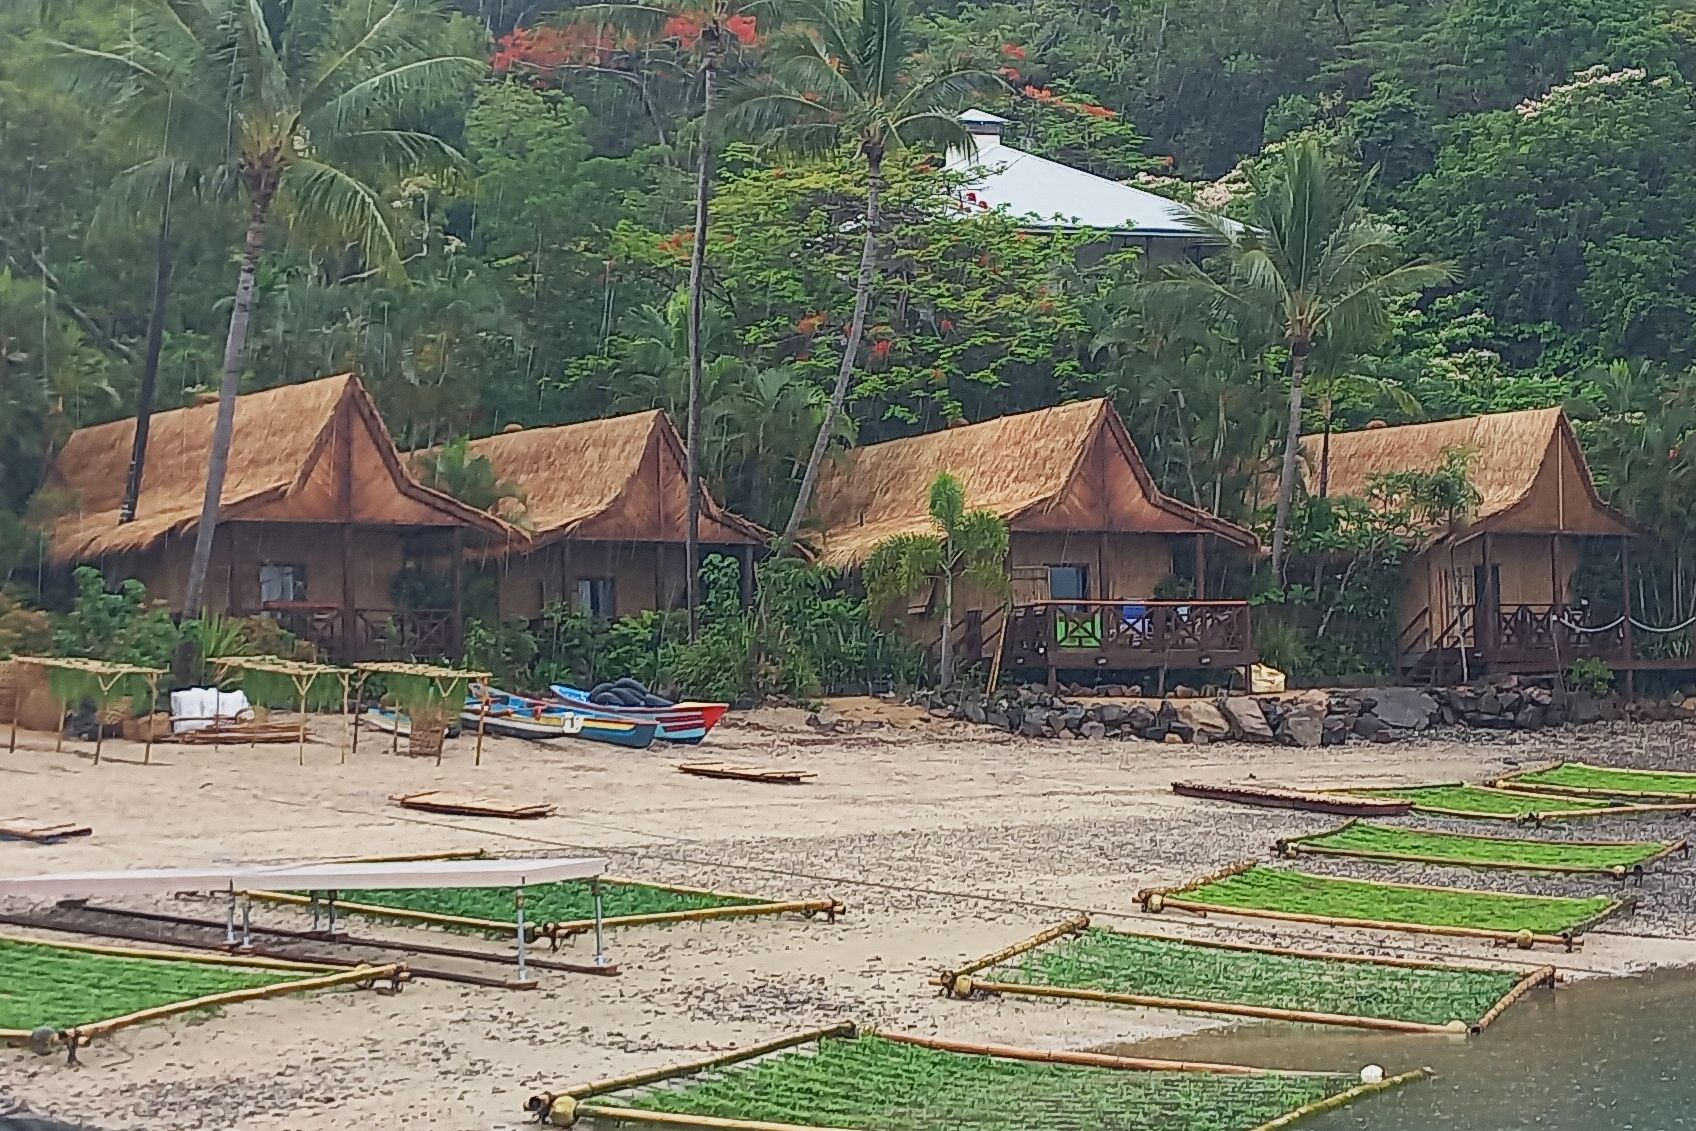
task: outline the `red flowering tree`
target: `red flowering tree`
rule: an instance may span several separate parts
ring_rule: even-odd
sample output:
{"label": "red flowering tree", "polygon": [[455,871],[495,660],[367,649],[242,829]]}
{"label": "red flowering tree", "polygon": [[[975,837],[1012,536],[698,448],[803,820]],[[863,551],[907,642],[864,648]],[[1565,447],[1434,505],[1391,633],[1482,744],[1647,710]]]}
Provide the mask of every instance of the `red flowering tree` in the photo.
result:
{"label": "red flowering tree", "polygon": [[758,23],[753,12],[761,0],[711,0],[706,5],[689,0],[593,4],[566,12],[557,31],[588,35],[589,42],[597,46],[607,38],[656,45],[671,44],[692,60],[700,83],[701,103],[697,148],[695,219],[692,233],[688,290],[687,331],[688,388],[685,433],[688,492],[686,531],[686,599],[691,640],[698,625],[699,589],[699,528],[702,499],[701,476],[701,433],[702,331],[710,201],[714,176],[715,110],[718,76],[731,52],[758,43]]}

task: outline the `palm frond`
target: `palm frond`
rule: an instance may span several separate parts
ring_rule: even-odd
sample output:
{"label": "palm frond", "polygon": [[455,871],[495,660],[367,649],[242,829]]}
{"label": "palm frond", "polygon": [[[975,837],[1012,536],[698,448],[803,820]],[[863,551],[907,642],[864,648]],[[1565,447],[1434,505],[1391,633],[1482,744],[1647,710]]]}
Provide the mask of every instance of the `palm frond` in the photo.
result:
{"label": "palm frond", "polygon": [[366,262],[393,280],[404,281],[405,273],[392,215],[375,190],[338,168],[310,159],[298,159],[290,165],[283,179],[280,198],[289,210],[291,224],[323,240],[339,239],[358,247]]}
{"label": "palm frond", "polygon": [[309,131],[329,131],[343,133],[370,125],[386,117],[438,101],[470,87],[488,72],[485,60],[459,55],[439,55],[399,64],[356,82],[320,105],[312,108],[304,120]]}

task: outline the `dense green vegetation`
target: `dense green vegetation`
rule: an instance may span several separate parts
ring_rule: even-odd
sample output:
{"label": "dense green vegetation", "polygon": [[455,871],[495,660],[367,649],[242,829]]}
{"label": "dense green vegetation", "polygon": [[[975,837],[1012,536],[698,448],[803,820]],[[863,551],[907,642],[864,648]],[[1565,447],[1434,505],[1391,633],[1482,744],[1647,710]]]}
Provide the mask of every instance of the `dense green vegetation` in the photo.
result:
{"label": "dense green vegetation", "polygon": [[987,980],[1242,1005],[1442,1025],[1456,1019],[1473,1024],[1513,987],[1522,975],[1513,971],[1409,968],[1218,949],[1179,941],[1092,929],[1081,935],[1040,949],[984,975]]}
{"label": "dense green vegetation", "polygon": [[298,971],[280,971],[100,955],[10,940],[0,940],[0,1029],[31,1031],[43,1025],[58,1029],[120,1017],[146,1009],[210,995],[301,980],[307,976]]}
{"label": "dense green vegetation", "polygon": [[[1335,0],[1131,0],[1127,3],[816,0],[661,5],[645,19],[571,18],[576,0],[494,5],[483,0],[141,0],[125,6],[61,0],[0,10],[0,577],[36,589],[39,551],[26,520],[76,504],[38,490],[52,448],[71,428],[132,413],[149,368],[149,325],[158,309],[157,404],[171,408],[218,387],[251,389],[358,369],[404,447],[662,405],[684,424],[696,388],[699,458],[711,486],[741,513],[783,530],[818,451],[1086,395],[1111,395],[1167,492],[1270,531],[1279,469],[1296,377],[1302,431],[1560,403],[1572,410],[1604,491],[1665,541],[1635,556],[1642,619],[1673,626],[1696,610],[1695,320],[1696,176],[1682,156],[1696,141],[1696,0]],[[1213,289],[1158,284],[1135,252],[1079,255],[1087,236],[1029,237],[996,213],[959,214],[941,154],[953,113],[971,104],[1010,118],[1010,143],[1242,218],[1322,216],[1336,241],[1267,240],[1210,259]],[[1284,574],[1228,580],[1289,614],[1264,617],[1272,653],[1300,673],[1380,669],[1390,609],[1375,581],[1395,565],[1400,537],[1349,499],[1291,499]],[[1304,272],[1326,247],[1360,249],[1358,286],[1332,295]],[[1581,570],[1579,590],[1606,619],[1619,606],[1618,569]],[[439,480],[492,507],[513,500],[448,457]],[[1373,568],[1337,569],[1338,548],[1360,549]],[[718,107],[702,127],[709,76]]]}
{"label": "dense green vegetation", "polygon": [[1533,790],[1545,788],[1554,793],[1573,792],[1588,794],[1611,794],[1622,797],[1657,799],[1688,799],[1696,797],[1696,773],[1669,771],[1641,771],[1576,763],[1563,763],[1558,766],[1512,775],[1507,780],[1522,788]]}
{"label": "dense green vegetation", "polygon": [[1465,784],[1351,789],[1343,792],[1365,796],[1413,800],[1415,809],[1473,816],[1483,819],[1517,819],[1539,814],[1549,815],[1592,814],[1605,812],[1610,806],[1573,799],[1510,792]]}
{"label": "dense green vegetation", "polygon": [[1256,866],[1247,871],[1187,889],[1177,896],[1185,901],[1225,909],[1251,909],[1356,920],[1470,928],[1507,932],[1556,933],[1576,926],[1609,908],[1611,901],[1605,897],[1575,898],[1500,894],[1448,889],[1425,889],[1324,877],[1293,871]]}
{"label": "dense green vegetation", "polygon": [[1343,1092],[1358,1082],[1352,1075],[1285,1075],[1230,1076],[1190,1072],[1120,1071],[1004,1060],[942,1052],[865,1036],[849,1040],[826,1039],[813,1051],[788,1053],[631,1096],[613,1095],[606,1103],[652,1110],[791,1125],[917,1131],[949,1131],[962,1127],[999,1131],[1248,1131],[1299,1107]]}
{"label": "dense green vegetation", "polygon": [[1354,821],[1345,828],[1288,842],[1305,850],[1376,858],[1459,864],[1480,867],[1502,866],[1561,872],[1588,871],[1605,873],[1615,868],[1627,869],[1668,849],[1668,842],[1576,844],[1516,838],[1461,836]]}

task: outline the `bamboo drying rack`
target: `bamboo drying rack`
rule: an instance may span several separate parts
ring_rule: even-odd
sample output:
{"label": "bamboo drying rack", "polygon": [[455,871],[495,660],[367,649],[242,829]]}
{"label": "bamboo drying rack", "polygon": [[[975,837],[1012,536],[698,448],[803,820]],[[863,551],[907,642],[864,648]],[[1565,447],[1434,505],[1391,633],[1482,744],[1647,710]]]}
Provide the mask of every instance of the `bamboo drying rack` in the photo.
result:
{"label": "bamboo drying rack", "polygon": [[[104,661],[80,657],[36,657],[14,656],[12,662],[53,669],[82,672],[93,677],[99,690],[102,707],[120,680],[139,676],[145,679],[152,699],[157,699],[159,677],[167,673],[162,669]],[[14,680],[9,753],[15,753],[18,727],[18,711],[22,693],[20,683]],[[61,698],[59,702],[59,725],[56,729],[55,753],[62,749],[64,717],[69,705]],[[93,761],[97,766],[100,761],[104,726],[97,723]],[[151,725],[144,734],[144,765],[149,764],[153,742]]]}
{"label": "bamboo drying rack", "polygon": [[[1347,928],[1452,937],[1489,939],[1499,945],[1514,945],[1526,950],[1536,945],[1558,946],[1570,953],[1583,947],[1582,935],[1607,919],[1636,907],[1634,896],[1613,900],[1596,914],[1557,934],[1348,918],[1212,904],[1182,899],[1183,893],[1258,867],[1258,861],[1247,860],[1181,885],[1141,889],[1134,896],[1145,912],[1156,913],[1163,909],[1183,910],[1202,917],[1218,914]],[[1495,897],[1504,893],[1405,883],[1374,882],[1375,887]],[[1551,897],[1525,895],[1518,898],[1546,899]]]}
{"label": "bamboo drying rack", "polygon": [[[448,688],[455,683],[486,683],[493,677],[491,672],[451,668],[408,662],[363,662],[352,665],[354,674],[353,697],[356,704],[367,679],[374,675],[399,675],[430,680],[446,700]],[[476,739],[474,765],[480,766],[489,702],[487,696],[481,696]],[[352,752],[357,753],[360,713],[356,709],[352,722]],[[391,751],[398,749],[399,733],[397,704],[396,726],[392,736]],[[464,712],[462,705],[449,718],[456,718]],[[439,746],[436,755],[437,766],[441,763],[442,753]]]}
{"label": "bamboo drying rack", "polygon": [[[601,921],[602,928],[622,928],[769,916],[793,913],[811,917],[822,913],[830,923],[847,910],[844,903],[831,897],[781,901],[743,894],[657,883],[623,877],[603,876],[600,882],[612,885],[637,885],[678,894],[747,901],[736,905],[689,910],[605,917]],[[338,900],[336,906],[345,912],[393,920],[425,927],[471,930],[493,934],[517,935],[516,921],[495,920]],[[548,923],[526,923],[527,941],[546,939],[552,944],[594,931],[596,924],[592,918]],[[243,893],[252,900],[292,906],[312,906],[313,898],[292,893],[258,890]]]}
{"label": "bamboo drying rack", "polygon": [[297,747],[299,764],[304,766],[304,748],[307,735],[307,714],[308,698],[312,685],[320,678],[329,677],[338,681],[341,689],[341,712],[344,717],[339,761],[345,764],[348,757],[348,709],[352,669],[267,656],[252,657],[232,656],[212,658],[211,662],[221,676],[231,671],[254,671],[284,676],[290,680],[299,698],[300,721]]}
{"label": "bamboo drying rack", "polygon": [[[1114,1056],[1096,1053],[1038,1050],[864,1030],[851,1021],[789,1036],[705,1059],[635,1073],[530,1096],[524,1106],[537,1120],[568,1128],[584,1118],[627,1123],[737,1131],[841,1131],[820,1125],[803,1125],[654,1111],[592,1101],[620,1092],[721,1069],[829,1039],[855,1040],[865,1035],[900,1044],[960,1055],[1121,1071],[1183,1072],[1235,1076],[1266,1076],[1329,1077],[1335,1073],[1269,1069],[1239,1065]],[[1371,1083],[1364,1083],[1289,1112],[1250,1131],[1276,1131],[1314,1114],[1336,1108],[1367,1095],[1428,1077],[1428,1069],[1418,1069]]]}
{"label": "bamboo drying rack", "polygon": [[[249,1001],[297,994],[352,984],[373,986],[387,980],[396,990],[411,977],[406,963],[358,966],[352,969],[309,962],[234,955],[192,953],[102,945],[0,935],[0,941],[108,957],[280,971],[296,971],[309,976],[275,984],[200,996],[54,1031],[49,1047],[64,1047],[70,1063],[76,1063],[76,1050],[118,1030],[185,1013]],[[36,1046],[37,1034],[28,1030],[0,1029],[0,1044]]]}
{"label": "bamboo drying rack", "polygon": [[[1599,798],[1593,800],[1593,807],[1581,809],[1532,812],[1528,814],[1479,812],[1430,805],[1414,801],[1413,812],[1469,820],[1488,820],[1510,822],[1537,826],[1547,822],[1608,816],[1653,813],[1680,815],[1696,812],[1696,800],[1689,804],[1610,804]],[[1587,799],[1533,794],[1528,790],[1509,790],[1490,785],[1475,785],[1463,782],[1425,783],[1408,788],[1468,787],[1521,800],[1534,796],[1543,796],[1552,801],[1565,800],[1579,802]],[[1354,796],[1376,796],[1375,794],[1363,795],[1349,787],[1322,791]]]}
{"label": "bamboo drying rack", "polygon": [[[1594,848],[1657,848],[1656,852],[1636,862],[1629,868],[1617,867],[1541,864],[1512,861],[1481,861],[1436,855],[1405,853],[1315,845],[1308,842],[1338,834],[1357,824],[1359,820],[1351,819],[1332,829],[1296,838],[1280,838],[1273,843],[1273,852],[1284,858],[1302,854],[1338,856],[1380,861],[1421,863],[1451,867],[1570,874],[1608,875],[1621,880],[1634,876],[1641,880],[1646,868],[1676,853],[1690,854],[1687,841],[1630,842],[1610,841],[1523,841],[1529,844]],[[1443,836],[1460,839],[1513,844],[1511,839],[1478,834],[1443,832]]]}
{"label": "bamboo drying rack", "polygon": [[[979,994],[1060,999],[1108,1004],[1410,1033],[1445,1034],[1456,1032],[1453,1026],[1214,1001],[1131,994],[1075,988],[986,981],[972,975],[1062,938],[1092,929],[1088,916],[1078,915],[994,953],[933,977],[930,982],[952,998],[964,1000]],[[1463,973],[1482,971],[1508,973],[1500,968],[1470,967],[1430,960],[1364,956],[1183,938],[1137,932],[1111,930],[1115,934],[1222,951],[1311,960]],[[1551,966],[1541,966],[1523,973],[1519,981],[1477,1021],[1465,1024],[1467,1033],[1478,1034],[1506,1009],[1534,987],[1556,985],[1557,971]]]}
{"label": "bamboo drying rack", "polygon": [[[1613,768],[1580,763],[1556,762],[1493,779],[1489,784],[1494,788],[1521,795],[1530,795],[1604,800],[1610,798],[1627,798],[1648,801],[1675,802],[1683,799],[1696,806],[1696,794],[1551,785],[1520,780],[1531,774],[1547,772],[1569,764],[1589,769],[1605,770]],[[1696,784],[1696,774],[1677,771],[1656,770],[1651,772],[1664,775],[1688,777]]]}

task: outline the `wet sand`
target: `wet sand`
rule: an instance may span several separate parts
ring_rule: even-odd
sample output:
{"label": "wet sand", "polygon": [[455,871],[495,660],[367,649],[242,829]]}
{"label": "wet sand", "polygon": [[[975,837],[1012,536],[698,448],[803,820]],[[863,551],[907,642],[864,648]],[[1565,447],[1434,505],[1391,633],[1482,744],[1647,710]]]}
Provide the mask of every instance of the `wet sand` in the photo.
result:
{"label": "wet sand", "polygon": [[[861,703],[846,712],[897,721],[853,736],[818,732],[797,712],[767,712],[725,724],[706,748],[633,752],[579,742],[549,747],[491,738],[475,768],[470,738],[450,741],[443,764],[390,754],[386,738],[366,734],[356,757],[339,764],[336,726],[323,721],[301,768],[293,745],[246,748],[155,747],[155,766],[139,766],[140,748],[109,740],[98,768],[79,750],[54,754],[50,736],[23,733],[16,755],[0,754],[0,793],[7,813],[92,823],[95,836],[54,846],[0,843],[4,873],[472,849],[519,854],[595,852],[623,876],[788,897],[836,896],[849,910],[836,925],[790,918],[614,931],[609,949],[624,971],[615,980],[545,972],[536,991],[505,991],[419,981],[394,998],[351,991],[233,1006],[219,1014],[132,1028],[82,1051],[83,1068],[0,1049],[0,1102],[103,1128],[277,1128],[330,1131],[388,1123],[456,1130],[520,1125],[524,1097],[539,1089],[691,1058],[837,1020],[1000,1043],[1081,1048],[1196,1032],[1219,1022],[1180,1014],[1019,1001],[949,1002],[926,983],[937,969],[1001,947],[1078,910],[1136,929],[1361,951],[1559,965],[1576,977],[1696,963],[1696,863],[1674,859],[1639,892],[1646,911],[1591,935],[1582,953],[1521,955],[1471,941],[1136,913],[1131,897],[1140,886],[1179,882],[1250,856],[1266,859],[1271,840],[1334,826],[1337,817],[1222,805],[1172,796],[1171,779],[1258,780],[1298,786],[1478,779],[1561,757],[1696,769],[1684,723],[1505,736],[1451,735],[1406,743],[1303,750],[1222,743],[1198,748],[1135,742],[1027,742],[955,725],[909,725],[916,713],[868,711]],[[553,802],[559,813],[536,822],[436,816],[395,808],[388,795],[436,788]],[[773,786],[685,777],[674,763],[700,758],[790,766],[818,774],[807,786]],[[1572,835],[1617,839],[1696,835],[1696,821],[1657,821],[1652,830],[1619,817],[1574,824]],[[1466,886],[1528,891],[1525,878],[1466,872]],[[1558,881],[1571,894],[1614,891],[1612,880]],[[1328,862],[1326,871],[1391,878],[1363,862]],[[300,927],[305,916],[271,908],[258,921]],[[1396,869],[1400,878],[1453,879],[1440,871]],[[406,937],[406,930],[359,924],[360,933]],[[562,957],[587,958],[591,944],[578,939]],[[182,914],[216,914],[207,904],[175,904]]]}

